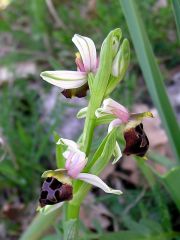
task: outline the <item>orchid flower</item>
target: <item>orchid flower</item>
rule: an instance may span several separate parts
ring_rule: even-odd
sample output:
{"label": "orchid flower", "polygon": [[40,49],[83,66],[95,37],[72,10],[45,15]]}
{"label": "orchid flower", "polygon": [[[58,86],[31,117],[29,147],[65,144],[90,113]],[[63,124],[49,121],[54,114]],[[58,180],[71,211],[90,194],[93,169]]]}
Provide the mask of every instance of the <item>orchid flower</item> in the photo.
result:
{"label": "orchid flower", "polygon": [[46,81],[54,85],[63,89],[62,93],[65,97],[70,98],[74,96],[80,97],[84,97],[86,94],[87,89],[88,91],[88,73],[96,73],[98,65],[97,55],[96,50],[95,44],[94,43],[90,38],[75,34],[72,39],[73,42],[76,46],[79,51],[80,52],[76,53],[76,57],[75,62],[77,66],[77,71],[70,71],[62,70],[52,71],[48,71],[42,72],[40,76]]}
{"label": "orchid flower", "polygon": [[[98,118],[109,115],[113,115],[115,118],[109,125],[108,132],[109,132],[115,127],[117,127],[124,123],[124,136],[126,144],[125,148],[123,152],[123,153],[127,155],[134,154],[138,156],[144,157],[149,147],[149,141],[143,129],[143,125],[142,122],[143,118],[148,117],[153,117],[152,113],[151,112],[147,112],[135,114],[131,113],[122,105],[110,98],[103,100],[103,102],[102,107],[96,110],[96,117]],[[117,142],[116,143],[115,151],[118,152],[120,157],[121,150]],[[118,159],[117,157],[116,160]]]}
{"label": "orchid flower", "polygon": [[112,189],[103,182],[98,176],[88,173],[81,173],[87,162],[86,154],[80,150],[78,144],[73,141],[66,139],[60,138],[56,144],[61,144],[67,147],[66,151],[63,154],[65,160],[65,168],[63,169],[49,170],[44,172],[42,176],[45,180],[42,186],[40,198],[39,200],[40,204],[40,210],[46,214],[62,206],[63,202],[73,199],[73,192],[72,179],[78,179],[93,185],[100,188],[107,193],[117,194],[118,195],[122,194],[121,190],[116,190]]}

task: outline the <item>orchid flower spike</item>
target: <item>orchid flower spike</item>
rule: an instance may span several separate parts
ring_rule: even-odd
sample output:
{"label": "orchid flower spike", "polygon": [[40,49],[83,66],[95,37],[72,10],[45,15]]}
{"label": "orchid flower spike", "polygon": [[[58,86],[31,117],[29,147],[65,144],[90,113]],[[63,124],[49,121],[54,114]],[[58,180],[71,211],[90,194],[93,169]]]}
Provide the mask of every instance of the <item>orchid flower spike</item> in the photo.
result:
{"label": "orchid flower spike", "polygon": [[65,168],[63,169],[49,170],[44,172],[42,176],[45,180],[42,186],[41,191],[39,202],[40,202],[40,206],[38,210],[46,214],[62,206],[63,203],[72,199],[73,197],[73,192],[72,179],[78,179],[93,185],[100,188],[107,193],[117,194],[119,195],[123,193],[119,190],[112,189],[103,182],[98,176],[88,173],[81,173],[87,162],[86,154],[80,150],[78,144],[70,140],[62,138],[58,140],[57,144],[61,144],[66,146],[67,148],[63,154],[65,161]]}
{"label": "orchid flower spike", "polygon": [[[125,148],[123,151],[124,154],[129,155],[134,154],[138,156],[144,157],[149,147],[149,141],[144,131],[143,127],[142,120],[147,117],[153,117],[152,113],[150,112],[136,113],[138,114],[129,113],[129,111],[122,105],[110,98],[103,100],[103,102],[102,107],[96,110],[96,117],[98,118],[110,115],[114,116],[115,119],[109,124],[108,132],[109,132],[115,127],[119,127],[122,123],[124,126],[124,136],[126,144]],[[119,157],[121,152],[119,145],[116,142],[115,152],[119,152]],[[114,162],[115,163],[118,158],[118,154],[117,157]]]}
{"label": "orchid flower spike", "polygon": [[88,84],[88,73],[96,73],[98,65],[97,55],[96,50],[95,44],[94,43],[90,38],[75,34],[72,39],[73,42],[76,46],[79,51],[80,52],[76,53],[76,57],[75,62],[77,66],[77,71],[68,71],[64,70],[50,71],[46,71],[41,73],[40,76],[46,81],[54,85],[63,89],[62,94],[67,98],[71,98],[75,96],[80,98],[86,96],[86,91],[89,89]]}

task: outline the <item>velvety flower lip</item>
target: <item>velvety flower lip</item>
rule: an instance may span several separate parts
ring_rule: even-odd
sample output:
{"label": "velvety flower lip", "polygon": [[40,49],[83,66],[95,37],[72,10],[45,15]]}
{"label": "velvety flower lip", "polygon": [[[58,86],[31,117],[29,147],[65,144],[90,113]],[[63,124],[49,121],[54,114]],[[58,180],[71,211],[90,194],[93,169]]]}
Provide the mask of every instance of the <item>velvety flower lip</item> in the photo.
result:
{"label": "velvety flower lip", "polygon": [[78,179],[98,187],[107,193],[117,194],[119,195],[123,193],[119,190],[116,190],[111,188],[106,184],[97,176],[92,174],[86,173],[81,172],[87,163],[87,159],[85,153],[80,150],[80,146],[72,140],[61,138],[57,142],[57,144],[61,144],[67,147],[66,151],[63,154],[65,161],[65,168],[63,169],[49,170],[44,172],[42,176],[45,180],[42,186],[40,198],[39,202],[41,207],[39,211],[46,213],[57,209],[56,204],[58,207],[62,206],[63,202],[71,200],[73,196],[73,188],[71,183],[72,179]]}
{"label": "velvety flower lip", "polygon": [[90,38],[75,34],[72,39],[73,43],[75,44],[79,51],[80,52],[76,53],[76,57],[75,62],[77,66],[77,71],[62,70],[52,71],[45,71],[40,74],[40,75],[43,79],[44,80],[60,88],[63,90],[62,92],[65,97],[70,98],[74,96],[81,97],[85,96],[88,89],[88,74],[91,72],[96,74],[98,62],[95,44],[94,43]]}
{"label": "velvety flower lip", "polygon": [[53,205],[66,200],[71,200],[72,198],[72,185],[63,183],[57,180],[56,178],[52,177],[47,177],[42,186],[41,193],[39,201],[40,202],[40,206],[43,207],[47,205]]}
{"label": "velvety flower lip", "polygon": [[123,151],[124,154],[129,155],[134,154],[141,157],[144,157],[149,147],[149,141],[145,133],[143,128],[143,124],[141,122],[140,124],[133,128],[131,128],[127,130],[124,132],[124,136],[126,144],[125,148]]}

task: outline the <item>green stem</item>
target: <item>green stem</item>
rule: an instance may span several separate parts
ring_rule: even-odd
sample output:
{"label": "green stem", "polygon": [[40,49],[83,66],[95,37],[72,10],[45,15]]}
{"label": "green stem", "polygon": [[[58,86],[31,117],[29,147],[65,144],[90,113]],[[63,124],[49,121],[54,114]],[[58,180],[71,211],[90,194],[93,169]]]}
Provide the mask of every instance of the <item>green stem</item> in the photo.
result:
{"label": "green stem", "polygon": [[92,74],[89,74],[88,80],[90,87],[91,95],[88,107],[85,123],[83,133],[83,142],[82,140],[83,146],[83,150],[86,154],[87,157],[89,153],[92,141],[95,126],[96,116],[95,118],[95,113],[96,109],[100,107],[101,102],[103,98],[103,96],[102,95],[98,95],[97,91],[96,91],[92,89],[92,85],[94,80]]}
{"label": "green stem", "polygon": [[95,125],[95,111],[97,108],[97,107],[93,105],[92,101],[92,97],[91,97],[88,108],[87,115],[85,122],[84,130],[83,135],[83,149],[87,156],[89,153],[92,141]]}
{"label": "green stem", "polygon": [[49,230],[49,228],[53,225],[60,214],[62,210],[61,208],[59,209],[57,209],[57,210],[50,213],[48,215],[38,214],[37,215],[34,219],[31,224],[28,228],[23,234],[20,238],[20,240],[28,240],[32,239],[34,240],[38,240],[43,236],[45,232]]}
{"label": "green stem", "polygon": [[[83,147],[83,151],[87,154],[85,155],[88,156],[90,149],[92,141],[95,125],[96,118],[95,116],[95,112],[98,107],[100,107],[100,106],[102,99],[103,98],[97,98],[96,95],[97,95],[94,91],[94,95],[92,92],[90,99],[88,107],[88,109],[85,122],[83,133],[82,143]],[[67,220],[74,219],[78,219],[79,217],[79,212],[81,201],[77,202],[78,201],[73,202],[73,200],[68,204],[67,215]],[[87,191],[85,195],[86,195],[88,191]],[[93,100],[96,99],[96,101]]]}
{"label": "green stem", "polygon": [[66,212],[67,216],[66,215],[67,219],[67,220],[72,219],[78,219],[79,215],[80,205],[79,204],[75,204],[74,205],[73,200],[70,202],[69,202],[67,210],[67,214]]}

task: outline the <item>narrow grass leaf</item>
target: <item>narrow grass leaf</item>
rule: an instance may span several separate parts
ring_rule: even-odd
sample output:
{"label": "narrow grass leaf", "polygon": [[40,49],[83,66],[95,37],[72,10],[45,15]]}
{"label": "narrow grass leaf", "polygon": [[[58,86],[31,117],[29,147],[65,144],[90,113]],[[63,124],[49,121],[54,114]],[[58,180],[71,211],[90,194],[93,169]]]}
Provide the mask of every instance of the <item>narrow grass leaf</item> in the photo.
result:
{"label": "narrow grass leaf", "polygon": [[146,82],[146,84],[152,99],[160,115],[163,124],[165,128],[169,138],[171,146],[175,154],[177,161],[180,161],[180,149],[179,145],[180,139],[180,129],[178,124],[176,120],[176,117],[171,105],[164,85],[163,78],[157,63],[154,55],[152,49],[149,39],[147,35],[143,21],[140,16],[140,14],[137,5],[137,1],[125,0],[121,0],[120,2],[127,22],[132,39],[136,52],[138,60]]}

